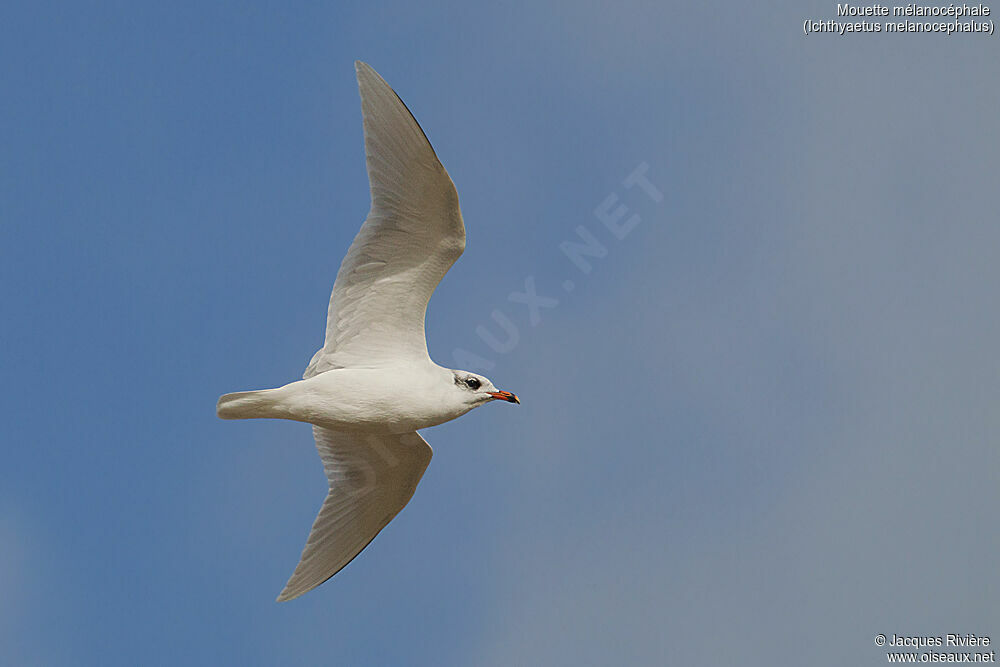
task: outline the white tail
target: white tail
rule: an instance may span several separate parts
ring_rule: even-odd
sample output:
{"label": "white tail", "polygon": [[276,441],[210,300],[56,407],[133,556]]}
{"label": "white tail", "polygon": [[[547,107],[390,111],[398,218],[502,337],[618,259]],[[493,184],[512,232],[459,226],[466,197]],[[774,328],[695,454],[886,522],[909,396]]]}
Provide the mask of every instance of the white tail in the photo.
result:
{"label": "white tail", "polygon": [[275,402],[271,393],[275,390],[259,390],[224,394],[217,402],[217,414],[219,418],[228,420],[275,417]]}

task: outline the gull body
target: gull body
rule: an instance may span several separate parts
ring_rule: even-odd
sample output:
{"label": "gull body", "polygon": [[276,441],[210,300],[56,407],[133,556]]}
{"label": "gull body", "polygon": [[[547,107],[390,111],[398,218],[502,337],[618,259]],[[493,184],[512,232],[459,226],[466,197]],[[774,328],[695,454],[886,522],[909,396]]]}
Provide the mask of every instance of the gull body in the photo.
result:
{"label": "gull body", "polygon": [[455,419],[476,407],[495,400],[520,403],[515,394],[497,389],[488,379],[472,372],[443,368],[429,359],[423,325],[427,304],[438,283],[465,249],[465,229],[454,185],[417,122],[395,92],[370,66],[356,61],[364,129],[366,161],[371,193],[371,210],[338,270],[328,309],[325,342],[308,364],[302,379],[276,388],[224,394],[217,403],[217,415],[224,419],[276,418],[310,423],[330,487],[297,566],[277,600],[290,600],[316,587],[345,567],[407,504],[432,457],[432,449],[416,431]]}
{"label": "gull body", "polygon": [[426,364],[403,365],[386,369],[335,369],[273,389],[227,394],[218,407],[218,415],[225,419],[254,418],[275,418],[305,422],[333,429],[383,434],[407,433],[441,424],[459,417],[476,407],[496,399],[490,394],[497,391],[488,380],[479,376],[482,391],[472,392],[455,382],[455,372],[430,362]]}

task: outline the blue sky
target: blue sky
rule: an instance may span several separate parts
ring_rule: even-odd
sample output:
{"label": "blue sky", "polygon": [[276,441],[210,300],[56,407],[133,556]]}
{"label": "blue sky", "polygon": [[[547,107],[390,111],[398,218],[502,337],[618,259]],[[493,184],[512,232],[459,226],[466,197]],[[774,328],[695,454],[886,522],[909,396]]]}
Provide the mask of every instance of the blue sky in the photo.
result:
{"label": "blue sky", "polygon": [[[1000,387],[996,192],[1000,163],[997,38],[959,35],[802,35],[803,18],[833,19],[834,3],[778,3],[766,8],[715,3],[521,3],[506,4],[176,3],[35,3],[7,10],[1,29],[0,279],[5,464],[0,470],[0,661],[9,664],[478,664],[879,664],[874,634],[1000,633],[996,478]],[[218,394],[296,380],[322,339],[326,304],[338,264],[369,207],[353,60],[375,66],[413,110],[459,189],[469,246],[431,301],[427,323],[430,354],[448,366],[459,348],[491,361],[490,379],[521,396],[522,406],[492,405],[424,433],[436,455],[411,503],[355,562],[320,589],[286,605],[273,602],[295,564],[326,486],[307,425],[277,422],[220,422],[213,412]],[[580,226],[608,250],[585,275],[559,249]],[[612,196],[640,221],[617,240],[593,213]],[[531,279],[539,294],[559,301],[532,324],[526,306],[508,299]],[[642,163],[662,202],[622,182]],[[517,344],[491,350],[489,336],[504,338],[493,311],[517,330]]]}

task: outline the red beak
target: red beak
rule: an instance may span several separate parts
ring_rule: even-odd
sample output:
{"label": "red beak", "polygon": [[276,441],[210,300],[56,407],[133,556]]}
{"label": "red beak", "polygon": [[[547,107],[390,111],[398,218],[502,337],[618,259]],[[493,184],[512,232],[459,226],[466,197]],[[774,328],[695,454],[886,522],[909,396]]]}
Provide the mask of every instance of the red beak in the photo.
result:
{"label": "red beak", "polygon": [[506,391],[498,391],[496,392],[489,392],[489,395],[496,399],[504,400],[513,403],[520,404],[518,397],[514,394],[510,392]]}

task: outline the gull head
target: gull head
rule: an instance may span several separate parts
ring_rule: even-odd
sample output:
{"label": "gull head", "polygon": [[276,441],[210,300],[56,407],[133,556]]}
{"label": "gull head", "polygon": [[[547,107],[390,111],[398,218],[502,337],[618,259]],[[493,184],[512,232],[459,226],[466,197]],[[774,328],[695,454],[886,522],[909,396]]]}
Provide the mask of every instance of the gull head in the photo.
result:
{"label": "gull head", "polygon": [[453,370],[454,384],[455,389],[458,393],[459,399],[465,404],[473,408],[494,400],[500,400],[520,404],[518,397],[509,391],[498,390],[488,378],[467,371]]}

